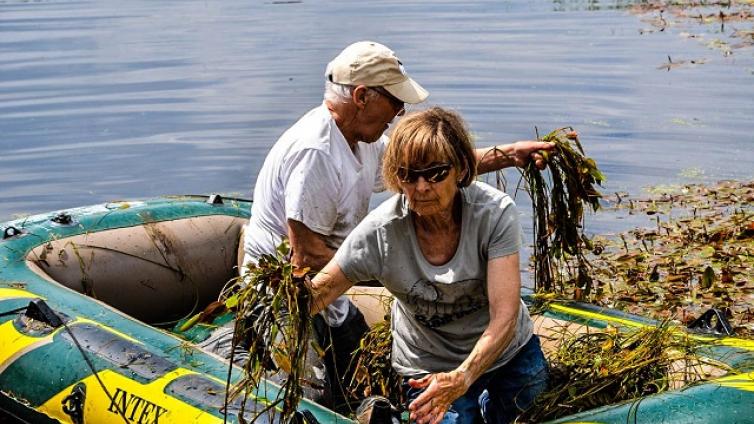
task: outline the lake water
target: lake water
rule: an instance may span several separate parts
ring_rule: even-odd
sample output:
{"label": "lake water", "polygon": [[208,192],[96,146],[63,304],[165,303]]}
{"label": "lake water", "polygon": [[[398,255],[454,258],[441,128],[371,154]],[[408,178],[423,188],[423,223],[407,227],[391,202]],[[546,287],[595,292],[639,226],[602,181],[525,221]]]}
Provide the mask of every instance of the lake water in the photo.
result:
{"label": "lake water", "polygon": [[[568,1],[252,1],[248,0],[202,1],[92,1],[0,0],[0,222],[17,216],[115,200],[188,193],[228,193],[249,198],[263,159],[276,138],[301,115],[321,102],[324,65],[346,45],[361,39],[381,41],[397,51],[411,75],[432,93],[428,102],[460,110],[482,145],[533,138],[535,126],[541,133],[570,124],[580,132],[587,154],[595,158],[608,179],[603,191],[640,193],[645,186],[751,178],[754,174],[754,48],[733,49],[731,55],[711,46],[718,39],[732,44],[746,39],[729,37],[733,30],[751,28],[751,23],[707,24],[677,21],[663,31],[647,32],[659,12],[638,15],[629,11],[630,2]],[[621,231],[634,222],[598,216],[591,219],[593,232]],[[529,204],[523,193],[516,198],[525,213]],[[519,182],[516,172],[507,172],[510,187]]]}

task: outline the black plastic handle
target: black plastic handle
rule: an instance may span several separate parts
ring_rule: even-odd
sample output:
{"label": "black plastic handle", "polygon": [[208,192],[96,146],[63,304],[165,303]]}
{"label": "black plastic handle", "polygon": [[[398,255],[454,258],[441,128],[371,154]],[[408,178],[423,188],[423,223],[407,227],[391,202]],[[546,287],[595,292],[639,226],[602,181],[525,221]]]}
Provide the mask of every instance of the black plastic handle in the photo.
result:
{"label": "black plastic handle", "polygon": [[22,232],[22,231],[13,226],[9,226],[4,230],[3,235],[3,239],[6,239],[17,236],[23,233]]}
{"label": "black plastic handle", "polygon": [[[700,332],[724,335],[734,335],[734,330],[722,311],[715,308],[711,308],[689,324],[687,328]],[[713,326],[713,318],[716,318],[715,322]]]}

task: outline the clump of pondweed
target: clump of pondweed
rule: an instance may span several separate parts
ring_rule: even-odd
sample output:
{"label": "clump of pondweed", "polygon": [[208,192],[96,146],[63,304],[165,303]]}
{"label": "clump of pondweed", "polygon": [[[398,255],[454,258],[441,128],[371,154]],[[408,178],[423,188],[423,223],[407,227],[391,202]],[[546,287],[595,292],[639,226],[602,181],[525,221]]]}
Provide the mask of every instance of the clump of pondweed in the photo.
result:
{"label": "clump of pondweed", "polygon": [[522,422],[539,422],[554,419],[597,407],[634,399],[676,388],[680,384],[707,379],[710,367],[722,367],[718,363],[705,359],[696,352],[704,345],[691,339],[688,334],[672,326],[666,321],[655,327],[645,327],[624,332],[612,327],[597,331],[591,330],[585,333],[574,333],[564,329],[558,350],[550,355],[550,378],[549,389],[538,398],[534,406],[519,417]]}
{"label": "clump of pondweed", "polygon": [[[236,311],[233,352],[238,352],[238,346],[249,352],[248,360],[243,364],[244,375],[229,391],[230,399],[240,396],[247,397],[258,390],[262,381],[270,369],[277,368],[285,373],[280,391],[274,399],[269,399],[261,411],[252,411],[256,416],[269,413],[274,416],[279,409],[281,422],[286,422],[294,415],[298,404],[303,395],[303,385],[306,372],[305,363],[312,333],[310,306],[309,269],[297,269],[287,259],[290,248],[286,241],[277,248],[276,255],[263,255],[255,266],[250,266],[246,273],[225,290],[222,297],[227,307]],[[245,397],[239,416],[244,416]]]}
{"label": "clump of pondweed", "polygon": [[[522,174],[527,184],[532,201],[534,241],[534,274],[535,290],[552,291],[557,284],[561,290],[567,282],[574,285],[579,289],[576,297],[589,294],[592,284],[589,272],[589,263],[585,256],[585,250],[591,250],[591,242],[584,234],[584,205],[596,212],[600,207],[601,194],[594,188],[605,180],[594,160],[585,156],[577,134],[570,126],[552,131],[541,140],[554,143],[554,150],[541,152],[546,162],[546,169],[540,171],[532,160],[523,170]],[[571,278],[563,282],[563,272]]]}
{"label": "clump of pondweed", "polygon": [[392,338],[390,319],[388,315],[385,320],[374,325],[361,341],[359,349],[355,353],[356,363],[353,376],[349,385],[348,393],[352,401],[357,402],[367,397],[376,395],[386,397],[394,406],[402,406],[406,403],[401,386],[402,378],[396,373],[391,364]]}

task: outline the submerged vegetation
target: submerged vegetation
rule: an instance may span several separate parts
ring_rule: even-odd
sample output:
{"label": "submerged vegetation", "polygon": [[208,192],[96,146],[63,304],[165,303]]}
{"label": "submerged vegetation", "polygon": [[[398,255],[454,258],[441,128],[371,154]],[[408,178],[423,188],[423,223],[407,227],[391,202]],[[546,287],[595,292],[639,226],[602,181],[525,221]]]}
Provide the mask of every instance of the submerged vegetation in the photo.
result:
{"label": "submerged vegetation", "polygon": [[534,241],[533,257],[535,289],[545,291],[562,290],[567,286],[572,287],[577,294],[581,292],[588,295],[592,287],[592,278],[589,271],[589,263],[585,255],[585,250],[591,247],[591,242],[584,234],[584,206],[588,207],[595,211],[599,209],[601,194],[594,188],[605,180],[594,160],[585,156],[577,134],[571,127],[554,130],[542,138],[542,141],[554,143],[554,150],[541,152],[546,162],[546,170],[540,170],[532,161],[525,167],[522,173],[532,200]]}
{"label": "submerged vegetation", "polygon": [[623,401],[631,400],[677,388],[692,382],[708,378],[711,373],[719,372],[721,365],[707,360],[697,353],[701,345],[665,321],[657,327],[647,327],[625,332],[610,326],[603,330],[588,329],[584,332],[569,330],[565,326],[558,335],[559,347],[549,354],[550,374],[549,388],[538,399],[534,406],[520,417],[520,422],[540,422]]}
{"label": "submerged vegetation", "polygon": [[656,188],[652,197],[635,199],[626,194],[615,193],[615,198],[602,202],[632,214],[643,213],[653,219],[651,228],[637,229],[614,236],[587,237],[584,233],[584,205],[597,212],[601,196],[593,186],[605,180],[594,161],[586,157],[575,133],[569,128],[553,131],[541,140],[554,142],[557,148],[547,156],[547,168],[541,172],[532,163],[522,172],[532,198],[534,241],[532,261],[535,290],[562,298],[580,300],[661,320],[672,320],[680,324],[689,324],[711,308],[717,308],[739,336],[750,337],[754,335],[754,258],[754,182],[723,181],[714,186],[694,185]]}
{"label": "submerged vegetation", "polygon": [[[531,163],[523,172],[532,200],[534,223],[533,264],[537,297],[576,299],[657,319],[662,324],[625,333],[610,327],[604,331],[589,330],[585,333],[569,333],[565,328],[556,343],[560,347],[548,355],[552,373],[551,387],[521,419],[536,422],[552,419],[597,407],[682,387],[692,382],[709,378],[711,370],[721,373],[730,370],[707,361],[697,354],[700,345],[680,329],[711,308],[717,308],[717,320],[730,321],[740,337],[754,335],[754,314],[751,307],[754,293],[754,183],[723,182],[712,187],[690,185],[640,200],[616,193],[615,207],[634,213],[644,213],[655,218],[654,228],[638,229],[613,237],[587,237],[584,233],[583,205],[588,205],[596,212],[600,207],[600,195],[592,186],[605,180],[593,161],[585,157],[575,133],[560,128],[542,139],[556,143],[555,153],[546,156],[547,168],[541,172]],[[680,212],[682,217],[672,218]]]}
{"label": "submerged vegetation", "polygon": [[[580,334],[563,329],[559,348],[548,355],[552,371],[551,388],[540,399],[537,407],[527,412],[526,419],[536,421],[551,419],[623,400],[638,399],[646,395],[679,388],[730,370],[697,354],[702,344],[681,330],[712,308],[717,309],[738,337],[752,337],[754,333],[754,188],[754,182],[724,181],[712,186],[694,185],[655,188],[649,197],[640,199],[618,192],[611,201],[613,213],[645,214],[654,224],[649,228],[637,229],[609,237],[604,236],[592,238],[592,251],[586,254],[596,289],[587,295],[579,292],[577,287],[569,286],[556,297],[581,299],[591,303],[655,319],[662,323],[656,328],[644,328],[623,334],[612,328]],[[550,300],[556,294],[540,292],[537,297]]]}
{"label": "submerged vegetation", "polygon": [[[680,30],[683,37],[698,40],[709,49],[716,50],[724,57],[732,56],[737,50],[750,49],[754,46],[754,2],[750,0],[675,0],[669,1],[650,0],[636,3],[629,9],[650,26],[640,30],[641,35],[662,32],[670,28]],[[659,69],[670,70],[678,66],[699,65],[707,62],[706,58],[687,59],[672,58],[669,54],[667,63],[658,66]]]}
{"label": "submerged vegetation", "polygon": [[656,194],[641,199],[618,193],[613,201],[614,208],[632,214],[645,214],[650,220],[650,226],[609,237],[596,237],[594,249],[589,258],[597,288],[586,300],[599,305],[616,308],[661,320],[670,319],[687,324],[710,308],[717,308],[725,314],[738,336],[750,337],[754,335],[754,237],[754,182],[723,181],[715,185],[688,185],[680,187],[663,187],[655,190]]}
{"label": "submerged vegetation", "polygon": [[349,393],[353,400],[359,400],[371,396],[382,396],[388,399],[392,405],[399,406],[405,405],[405,401],[401,387],[402,380],[392,367],[391,360],[392,336],[389,315],[385,320],[375,324],[362,340],[359,348],[355,353],[356,364],[354,374],[349,386]]}
{"label": "submerged vegetation", "polygon": [[[306,360],[311,341],[312,325],[309,311],[310,293],[308,281],[308,269],[298,270],[286,259],[290,247],[285,243],[279,247],[276,256],[264,255],[256,266],[250,266],[247,272],[225,291],[224,298],[227,307],[236,311],[233,352],[237,352],[239,346],[249,353],[248,360],[243,362],[244,376],[229,390],[229,398],[246,397],[259,388],[262,381],[272,371],[282,371],[281,391],[272,399],[266,399],[270,402],[260,411],[249,411],[256,416],[271,412],[274,416],[279,411],[281,422],[287,422],[295,414],[296,408],[304,393],[303,388],[307,372]],[[238,416],[244,416],[243,408]]]}

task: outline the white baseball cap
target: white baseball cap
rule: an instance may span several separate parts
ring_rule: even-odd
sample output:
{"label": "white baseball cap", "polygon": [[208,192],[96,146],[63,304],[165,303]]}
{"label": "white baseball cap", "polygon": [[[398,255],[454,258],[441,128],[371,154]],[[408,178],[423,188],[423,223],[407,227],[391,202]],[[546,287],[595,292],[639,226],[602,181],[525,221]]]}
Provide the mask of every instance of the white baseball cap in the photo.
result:
{"label": "white baseball cap", "polygon": [[392,50],[381,44],[370,41],[360,41],[348,46],[327,65],[325,76],[330,82],[347,85],[364,85],[368,87],[381,87],[397,98],[405,103],[414,104],[422,102],[429,96],[429,92],[408,76],[402,63]]}

